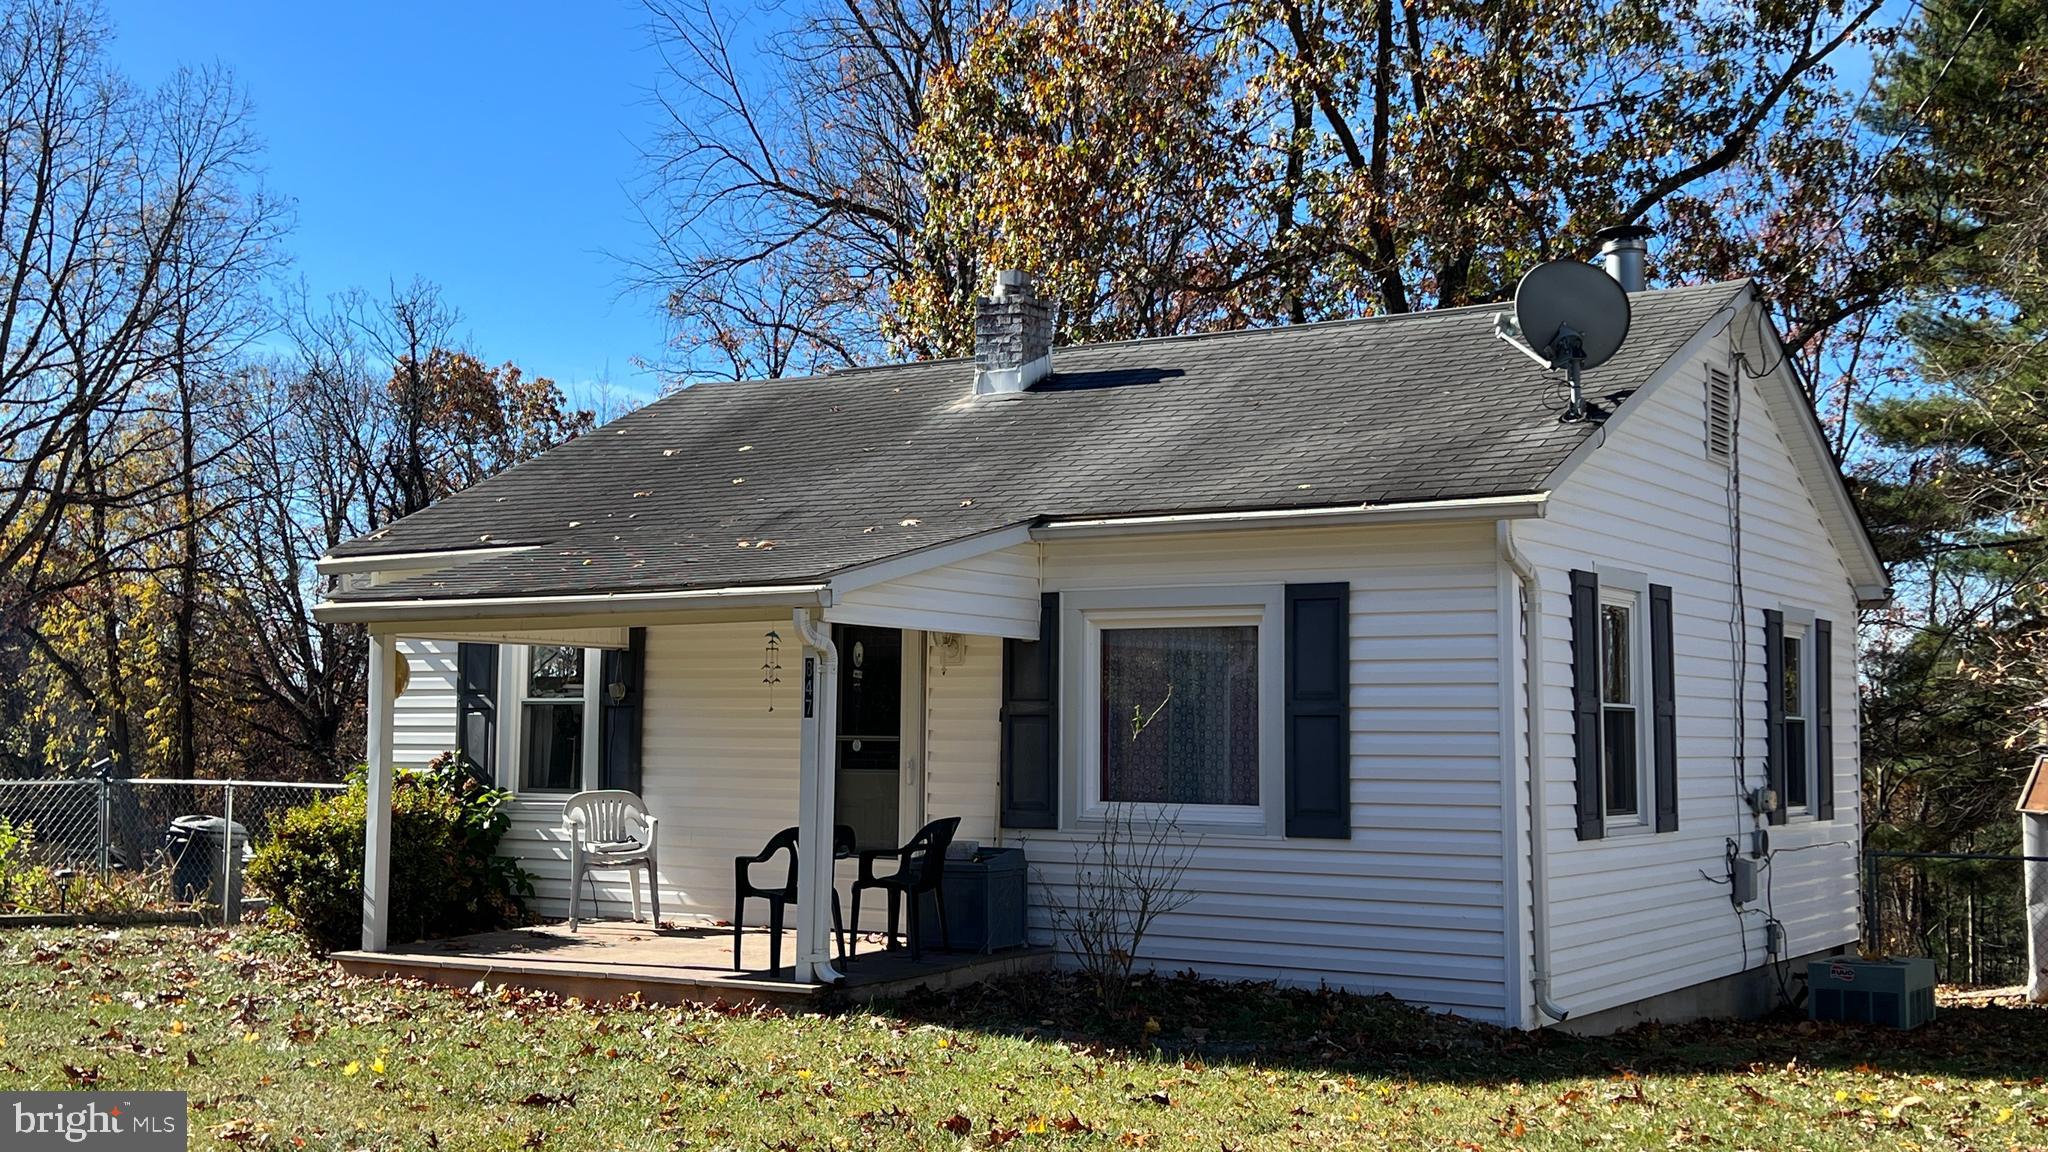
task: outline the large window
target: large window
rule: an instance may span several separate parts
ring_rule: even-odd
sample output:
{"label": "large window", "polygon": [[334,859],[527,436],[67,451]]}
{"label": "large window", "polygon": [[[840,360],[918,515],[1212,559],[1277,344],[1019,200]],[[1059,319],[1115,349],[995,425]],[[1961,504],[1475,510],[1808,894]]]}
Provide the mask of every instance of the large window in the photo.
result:
{"label": "large window", "polygon": [[1260,788],[1258,627],[1238,626],[1105,627],[1100,634],[1100,796],[1111,803],[1257,806]]}
{"label": "large window", "polygon": [[1604,813],[1611,827],[1645,823],[1648,719],[1645,704],[1647,692],[1647,652],[1641,593],[1632,589],[1603,587],[1599,616],[1602,788]]}
{"label": "large window", "polygon": [[1156,589],[1065,593],[1062,605],[1063,697],[1074,705],[1062,711],[1069,789],[1063,789],[1065,825],[1079,828],[1106,817],[1113,806],[1173,817],[1185,827],[1279,836],[1284,829],[1283,590],[1275,585],[1244,588]]}
{"label": "large window", "polygon": [[1804,657],[1807,628],[1787,624],[1781,640],[1781,688],[1784,711],[1785,795],[1782,800],[1789,811],[1804,812],[1809,808],[1811,793],[1811,769],[1809,712]]}
{"label": "large window", "polygon": [[534,646],[527,649],[520,710],[520,790],[525,791],[578,791],[582,786],[588,707],[586,686],[587,658],[583,649],[561,646]]}

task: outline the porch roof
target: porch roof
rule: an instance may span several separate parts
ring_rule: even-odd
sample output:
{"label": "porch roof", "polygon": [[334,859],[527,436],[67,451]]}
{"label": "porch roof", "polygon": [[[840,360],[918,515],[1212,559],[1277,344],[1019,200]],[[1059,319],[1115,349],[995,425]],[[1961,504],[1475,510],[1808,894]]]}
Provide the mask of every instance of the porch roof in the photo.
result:
{"label": "porch roof", "polygon": [[[1533,494],[1600,424],[1559,422],[1557,389],[1542,370],[1491,333],[1498,304],[1342,322],[1060,348],[1050,380],[1021,394],[971,399],[972,362],[948,360],[849,370],[804,380],[701,384],[681,391],[370,535],[336,547],[323,569],[394,558],[386,579],[332,593],[333,606],[811,586],[878,561],[1044,520],[1344,508]],[[1638,294],[1630,338],[1620,354],[1588,379],[1596,403],[1609,406],[1653,377],[1745,285],[1727,283]],[[440,555],[433,571],[401,561],[427,552]]]}

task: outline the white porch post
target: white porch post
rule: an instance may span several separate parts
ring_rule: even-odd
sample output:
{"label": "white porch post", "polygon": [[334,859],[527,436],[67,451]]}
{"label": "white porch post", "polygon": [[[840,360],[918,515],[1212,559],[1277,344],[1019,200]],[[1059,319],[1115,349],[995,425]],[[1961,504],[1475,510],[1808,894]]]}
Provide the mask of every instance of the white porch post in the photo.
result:
{"label": "white porch post", "polygon": [[828,627],[816,621],[809,610],[800,608],[793,612],[794,628],[803,643],[803,667],[799,797],[799,879],[794,976],[798,982],[834,982],[841,976],[832,963],[831,904],[834,878],[833,839],[836,809],[836,692],[839,658]]}
{"label": "white porch post", "polygon": [[361,948],[366,951],[382,951],[387,947],[390,895],[391,803],[393,783],[393,719],[397,653],[395,636],[373,632],[369,640],[366,758],[367,772],[367,803]]}

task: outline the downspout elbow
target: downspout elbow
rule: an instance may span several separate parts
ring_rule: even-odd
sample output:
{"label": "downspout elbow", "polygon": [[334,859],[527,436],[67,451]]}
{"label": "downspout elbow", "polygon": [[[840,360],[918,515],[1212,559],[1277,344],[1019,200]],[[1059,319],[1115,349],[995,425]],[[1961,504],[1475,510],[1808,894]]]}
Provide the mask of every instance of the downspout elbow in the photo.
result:
{"label": "downspout elbow", "polygon": [[1532,987],[1536,1007],[1545,1015],[1560,1023],[1565,1022],[1571,1011],[1555,1003],[1550,994],[1550,978],[1547,972],[1539,970],[1532,977]]}
{"label": "downspout elbow", "polygon": [[800,642],[819,651],[822,661],[827,665],[836,668],[839,659],[831,628],[820,623],[809,608],[795,608],[793,612],[793,624],[799,634]]}

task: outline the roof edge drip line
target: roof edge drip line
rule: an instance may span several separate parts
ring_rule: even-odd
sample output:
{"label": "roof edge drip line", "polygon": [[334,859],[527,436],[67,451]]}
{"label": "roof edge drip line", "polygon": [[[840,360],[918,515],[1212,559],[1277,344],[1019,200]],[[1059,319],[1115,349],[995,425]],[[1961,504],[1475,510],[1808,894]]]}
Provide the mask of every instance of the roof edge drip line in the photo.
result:
{"label": "roof edge drip line", "polygon": [[507,597],[419,599],[328,602],[314,607],[315,618],[329,623],[373,623],[423,619],[444,620],[511,618],[538,615],[604,615],[677,609],[806,606],[830,606],[830,591],[826,584],[805,584],[746,586],[692,590]]}
{"label": "roof edge drip line", "polygon": [[1277,509],[1065,520],[1053,520],[1031,529],[1034,540],[1251,529],[1540,518],[1547,514],[1548,491],[1511,496],[1302,509]]}
{"label": "roof edge drip line", "polygon": [[452,566],[475,560],[526,552],[539,548],[537,544],[428,551],[331,556],[323,556],[315,561],[316,571],[323,575],[410,568],[426,565],[441,567]]}

